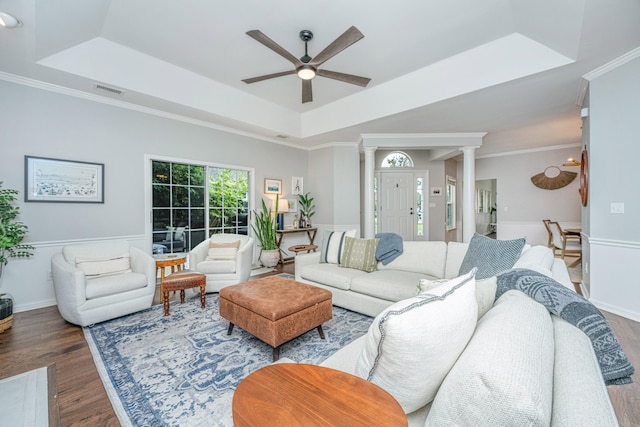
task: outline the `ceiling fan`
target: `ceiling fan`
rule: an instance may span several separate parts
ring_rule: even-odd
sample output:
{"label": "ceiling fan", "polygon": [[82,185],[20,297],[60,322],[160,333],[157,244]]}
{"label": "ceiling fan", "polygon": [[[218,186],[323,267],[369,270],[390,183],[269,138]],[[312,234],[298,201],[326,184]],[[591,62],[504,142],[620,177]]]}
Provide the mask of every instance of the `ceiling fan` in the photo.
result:
{"label": "ceiling fan", "polygon": [[317,68],[331,58],[364,37],[362,33],[353,25],[312,59],[308,54],[307,44],[313,37],[313,33],[308,30],[302,30],[299,34],[300,39],[305,43],[305,54],[301,58],[297,58],[260,31],[256,30],[249,30],[246,34],[291,62],[295,68],[291,70],[241,80],[248,84],[287,75],[296,74],[302,79],[302,103],[313,101],[311,81],[316,75],[341,81],[348,83],[366,87],[371,79],[364,77]]}

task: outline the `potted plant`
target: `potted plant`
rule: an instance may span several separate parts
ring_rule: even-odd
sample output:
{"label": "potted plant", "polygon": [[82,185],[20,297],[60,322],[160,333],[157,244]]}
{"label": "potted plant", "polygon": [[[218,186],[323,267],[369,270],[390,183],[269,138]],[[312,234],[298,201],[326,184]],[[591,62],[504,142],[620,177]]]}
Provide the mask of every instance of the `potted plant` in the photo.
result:
{"label": "potted plant", "polygon": [[313,204],[314,198],[310,196],[309,191],[305,194],[301,194],[298,196],[298,200],[300,208],[300,227],[312,227],[311,218],[315,213],[315,204]]}
{"label": "potted plant", "polygon": [[[0,188],[0,288],[2,283],[3,270],[10,258],[24,258],[32,256],[33,246],[21,243],[25,236],[28,230],[27,226],[21,222],[15,220],[19,213],[19,208],[13,205],[16,200],[17,190],[5,189]],[[2,293],[0,289],[0,332],[12,327],[13,309],[13,298],[8,294]],[[0,180],[0,187],[3,185]]]}
{"label": "potted plant", "polygon": [[[277,221],[270,208],[267,207],[263,198],[261,211],[254,210],[255,218],[255,223],[251,226],[261,246],[260,260],[264,267],[274,267],[278,264],[280,257],[280,250],[277,243]],[[279,199],[276,195],[275,209],[277,213]]]}

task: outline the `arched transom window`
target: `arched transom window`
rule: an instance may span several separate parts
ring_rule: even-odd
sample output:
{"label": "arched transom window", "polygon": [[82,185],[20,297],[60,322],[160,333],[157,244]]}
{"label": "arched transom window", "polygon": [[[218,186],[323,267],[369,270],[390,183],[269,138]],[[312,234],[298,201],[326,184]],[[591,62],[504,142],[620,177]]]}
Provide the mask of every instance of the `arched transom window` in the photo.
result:
{"label": "arched transom window", "polygon": [[382,162],[381,167],[386,168],[410,168],[414,166],[411,158],[407,154],[402,152],[397,151],[389,154],[384,158]]}

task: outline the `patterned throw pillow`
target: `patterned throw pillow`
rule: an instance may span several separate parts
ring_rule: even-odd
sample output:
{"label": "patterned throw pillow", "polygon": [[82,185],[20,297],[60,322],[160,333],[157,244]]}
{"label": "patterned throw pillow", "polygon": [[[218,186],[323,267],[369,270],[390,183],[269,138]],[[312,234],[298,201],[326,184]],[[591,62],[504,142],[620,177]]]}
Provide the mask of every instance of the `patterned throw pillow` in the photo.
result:
{"label": "patterned throw pillow", "polygon": [[210,242],[208,254],[205,260],[234,260],[236,256],[240,243],[239,239],[238,241],[228,242],[224,243]]}
{"label": "patterned throw pillow", "polygon": [[345,237],[344,252],[339,267],[351,268],[371,272],[375,271],[377,267],[376,250],[380,240],[379,238],[371,239],[362,239],[350,237]]}
{"label": "patterned throw pillow", "polygon": [[526,240],[522,238],[511,240],[496,240],[476,233],[472,238],[460,268],[459,273],[460,275],[468,273],[473,267],[477,268],[476,279],[485,279],[496,275],[512,268],[520,256]]}
{"label": "patterned throw pillow", "polygon": [[321,249],[321,256],[320,263],[327,263],[340,264],[344,249],[344,241],[345,237],[356,237],[356,229],[343,232],[327,231],[325,234]]}

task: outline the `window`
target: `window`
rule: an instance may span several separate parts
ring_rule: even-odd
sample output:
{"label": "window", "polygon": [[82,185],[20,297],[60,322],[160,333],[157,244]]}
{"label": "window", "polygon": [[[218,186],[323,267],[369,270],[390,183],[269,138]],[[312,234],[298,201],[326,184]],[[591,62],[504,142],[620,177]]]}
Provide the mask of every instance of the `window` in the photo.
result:
{"label": "window", "polygon": [[448,231],[456,228],[456,181],[454,178],[447,176],[446,179],[446,230]]}
{"label": "window", "polygon": [[152,216],[153,253],[166,253],[187,252],[214,233],[227,233],[248,234],[249,171],[165,161],[151,160],[152,207]]}
{"label": "window", "polygon": [[382,162],[381,167],[385,168],[389,167],[394,168],[408,168],[413,167],[413,162],[411,158],[406,154],[402,152],[392,152],[384,158]]}
{"label": "window", "polygon": [[416,236],[425,236],[424,221],[424,178],[419,176],[416,180],[416,211],[417,217],[416,232]]}

